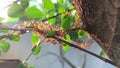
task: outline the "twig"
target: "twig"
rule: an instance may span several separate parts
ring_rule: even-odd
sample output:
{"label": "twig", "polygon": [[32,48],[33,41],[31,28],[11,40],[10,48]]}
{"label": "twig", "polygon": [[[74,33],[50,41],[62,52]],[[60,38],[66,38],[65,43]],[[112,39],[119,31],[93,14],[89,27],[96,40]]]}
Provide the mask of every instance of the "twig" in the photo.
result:
{"label": "twig", "polygon": [[63,50],[61,45],[60,48],[60,55],[66,63],[70,65],[72,68],[76,68],[76,66],[71,63],[65,56],[64,58],[64,55]]}
{"label": "twig", "polygon": [[0,40],[8,37],[10,35],[1,35],[0,38]]}
{"label": "twig", "polygon": [[17,31],[28,30],[32,31],[34,29],[32,28],[21,28],[23,29],[16,28],[12,28],[4,27],[0,27],[0,30],[13,30]]}
{"label": "twig", "polygon": [[76,48],[87,53],[96,57],[104,61],[105,62],[109,63],[115,66],[117,66],[117,64],[110,60],[102,57],[94,53],[80,47],[72,43],[70,43],[66,41],[65,41],[60,38],[56,36],[52,37],[55,38],[57,40],[65,43],[72,47]]}
{"label": "twig", "polygon": [[[47,18],[42,20],[42,22],[44,22],[51,19],[56,17],[66,12],[65,10],[65,12],[59,13],[57,15]],[[67,10],[67,11],[71,11],[75,9],[73,8],[74,9]]]}
{"label": "twig", "polygon": [[47,38],[45,37],[42,41],[38,41],[38,44],[31,49],[31,52],[25,60],[26,61],[30,60],[28,59],[32,56],[32,52],[37,46],[41,46],[39,45]]}

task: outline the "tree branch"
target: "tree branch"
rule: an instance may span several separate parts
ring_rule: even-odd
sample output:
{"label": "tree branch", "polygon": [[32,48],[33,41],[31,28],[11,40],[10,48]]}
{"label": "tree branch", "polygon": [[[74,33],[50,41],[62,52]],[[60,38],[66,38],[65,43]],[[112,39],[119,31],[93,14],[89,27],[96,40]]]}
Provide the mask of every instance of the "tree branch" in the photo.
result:
{"label": "tree branch", "polygon": [[[53,18],[55,18],[60,15],[66,12],[66,11],[64,12],[58,13],[57,15],[47,18],[42,20],[42,22],[44,22]],[[67,11],[71,11],[75,9],[73,8],[74,9],[67,10]]]}
{"label": "tree branch", "polygon": [[0,27],[0,30],[12,30],[19,31],[28,30],[32,31],[34,29],[32,28],[21,28],[23,29],[17,28],[12,28],[4,27]]}
{"label": "tree branch", "polygon": [[72,43],[70,43],[66,41],[65,41],[60,38],[56,36],[52,37],[58,41],[64,42],[65,43],[72,47],[76,48],[85,52],[98,58],[104,61],[105,62],[109,63],[115,66],[117,66],[117,64],[110,60],[102,57],[94,53],[80,47]]}

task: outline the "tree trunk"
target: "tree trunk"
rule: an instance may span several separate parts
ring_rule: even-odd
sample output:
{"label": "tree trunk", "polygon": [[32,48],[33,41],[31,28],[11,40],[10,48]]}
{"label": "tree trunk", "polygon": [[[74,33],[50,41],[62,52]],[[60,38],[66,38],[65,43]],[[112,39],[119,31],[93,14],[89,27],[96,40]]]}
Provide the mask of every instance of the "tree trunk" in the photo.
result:
{"label": "tree trunk", "polygon": [[[75,8],[81,17],[82,20],[85,26],[83,29],[89,32],[92,38],[93,38],[97,41],[100,46],[106,53],[111,60],[117,64],[118,64],[119,67],[120,63],[120,36],[120,20],[116,18],[120,18],[120,14],[117,14],[117,0],[71,0],[71,1],[75,7]],[[118,8],[118,12],[120,12],[120,8]]]}
{"label": "tree trunk", "polygon": [[120,65],[120,13],[119,15],[120,11],[120,0],[118,0],[118,5],[117,10],[118,8],[117,12],[118,10],[117,19],[116,26],[114,35],[111,46],[110,50],[109,55],[113,61]]}

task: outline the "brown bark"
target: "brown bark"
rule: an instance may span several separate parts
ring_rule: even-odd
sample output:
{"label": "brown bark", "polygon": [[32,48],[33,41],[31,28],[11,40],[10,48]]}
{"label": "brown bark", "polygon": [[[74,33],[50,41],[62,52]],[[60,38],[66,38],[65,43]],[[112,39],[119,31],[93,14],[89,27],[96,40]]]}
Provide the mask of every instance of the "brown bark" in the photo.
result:
{"label": "brown bark", "polygon": [[119,15],[120,11],[120,5],[119,7],[120,4],[120,0],[117,1],[119,1],[118,3],[118,5],[119,3],[118,8],[117,20],[116,25],[115,32],[112,42],[111,46],[109,52],[110,50],[109,55],[113,61],[119,64],[120,66],[120,13]]}
{"label": "brown bark", "polygon": [[[120,15],[118,15],[117,13],[117,0],[71,0],[71,1],[75,7],[77,11],[81,17],[81,18],[83,22],[86,27],[84,28],[82,28],[89,32],[92,37],[97,41],[100,46],[106,53],[111,60],[119,65],[120,65],[120,53],[119,55],[120,51],[120,26],[119,19],[118,19],[116,23],[117,14],[120,19]],[[82,11],[81,9],[82,7]],[[120,9],[119,10],[120,12]]]}

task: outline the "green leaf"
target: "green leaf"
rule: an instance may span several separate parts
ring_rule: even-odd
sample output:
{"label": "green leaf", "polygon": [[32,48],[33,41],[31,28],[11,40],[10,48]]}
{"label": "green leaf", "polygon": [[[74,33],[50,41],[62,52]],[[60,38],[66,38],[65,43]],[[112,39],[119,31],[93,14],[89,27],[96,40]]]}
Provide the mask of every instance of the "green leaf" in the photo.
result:
{"label": "green leaf", "polygon": [[7,33],[9,31],[7,30],[1,30],[0,28],[0,33]]}
{"label": "green leaf", "polygon": [[44,13],[43,15],[43,12],[36,7],[34,6],[27,8],[25,12],[26,12],[26,15],[30,18],[39,18],[43,17]]}
{"label": "green leaf", "polygon": [[68,14],[65,14],[61,20],[61,25],[64,30],[70,30],[70,18]]}
{"label": "green leaf", "polygon": [[75,16],[71,15],[70,16],[70,21],[73,23],[75,23]]}
{"label": "green leaf", "polygon": [[105,57],[106,55],[106,53],[102,50],[100,54],[100,56]]}
{"label": "green leaf", "polygon": [[8,20],[6,21],[11,22],[18,22],[19,20],[19,18],[16,18],[8,17]]}
{"label": "green leaf", "polygon": [[39,39],[39,36],[37,34],[33,34],[32,37],[31,42],[32,40],[32,45],[36,45]]}
{"label": "green leaf", "polygon": [[78,33],[79,38],[86,36],[87,36],[87,33],[85,31],[81,30],[79,30]]}
{"label": "green leaf", "polygon": [[29,68],[36,68],[34,66],[30,66]]}
{"label": "green leaf", "polygon": [[65,45],[63,46],[62,47],[64,52],[67,52],[70,48],[70,46],[69,45]]}
{"label": "green leaf", "polygon": [[23,63],[20,63],[17,68],[27,68],[26,65],[25,67]]}
{"label": "green leaf", "polygon": [[9,40],[16,42],[19,42],[21,38],[20,37],[20,36],[16,34],[12,34],[11,36],[10,34]]}
{"label": "green leaf", "polygon": [[[7,33],[9,31],[5,29],[0,29],[0,33]],[[7,28],[8,28],[8,26],[1,23],[0,22],[0,27]]]}
{"label": "green leaf", "polygon": [[1,47],[3,52],[8,52],[8,51],[10,47],[10,43],[0,40],[0,49]]}
{"label": "green leaf", "polygon": [[65,7],[59,7],[58,9],[58,13],[61,13],[66,11]]}
{"label": "green leaf", "polygon": [[50,0],[42,0],[44,5],[44,8],[47,10],[53,10],[55,7],[54,3]]}
{"label": "green leaf", "polygon": [[20,63],[17,68],[28,68],[28,65],[26,61],[21,63]]}
{"label": "green leaf", "polygon": [[64,0],[58,0],[58,2],[59,4],[63,4],[64,2]]}
{"label": "green leaf", "polygon": [[2,17],[0,17],[0,21],[3,21],[5,19]]}
{"label": "green leaf", "polygon": [[71,38],[74,40],[77,40],[78,38],[78,33],[75,31],[70,31],[70,33],[69,33]]}
{"label": "green leaf", "polygon": [[34,55],[38,55],[41,49],[41,46],[35,46],[32,50],[32,54]]}
{"label": "green leaf", "polygon": [[72,43],[72,41],[69,34],[66,34],[65,36],[65,40],[70,43],[71,41]]}
{"label": "green leaf", "polygon": [[49,30],[47,36],[50,37],[54,36],[55,35],[55,31],[51,30]]}
{"label": "green leaf", "polygon": [[[65,39],[62,39],[70,43],[72,42],[72,41],[69,34],[66,34],[65,37]],[[62,47],[65,53],[66,52],[70,49],[70,46],[66,44],[67,45],[62,46]]]}
{"label": "green leaf", "polygon": [[24,10],[25,9],[29,6],[29,0],[21,0],[20,3],[20,4]]}
{"label": "green leaf", "polygon": [[24,15],[24,10],[21,5],[20,5],[16,3],[12,4],[12,5],[8,10],[8,16],[13,17],[13,18],[20,17]]}
{"label": "green leaf", "polygon": [[[48,21],[50,25],[54,25],[55,24],[55,20],[57,19],[53,18],[49,20]],[[55,13],[53,12],[49,14],[48,18],[54,16]]]}

